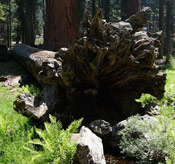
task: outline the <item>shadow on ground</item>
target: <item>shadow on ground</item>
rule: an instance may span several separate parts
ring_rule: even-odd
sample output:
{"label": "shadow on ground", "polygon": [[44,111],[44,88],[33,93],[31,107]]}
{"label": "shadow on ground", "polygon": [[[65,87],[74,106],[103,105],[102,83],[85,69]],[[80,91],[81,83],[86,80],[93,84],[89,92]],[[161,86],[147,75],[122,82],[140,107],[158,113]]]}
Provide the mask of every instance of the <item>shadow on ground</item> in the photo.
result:
{"label": "shadow on ground", "polygon": [[32,76],[32,75],[29,74],[21,65],[17,63],[13,57],[13,54],[11,53],[7,53],[9,54],[1,55],[0,53],[0,82],[2,86],[7,87],[19,86],[32,83],[34,80]]}

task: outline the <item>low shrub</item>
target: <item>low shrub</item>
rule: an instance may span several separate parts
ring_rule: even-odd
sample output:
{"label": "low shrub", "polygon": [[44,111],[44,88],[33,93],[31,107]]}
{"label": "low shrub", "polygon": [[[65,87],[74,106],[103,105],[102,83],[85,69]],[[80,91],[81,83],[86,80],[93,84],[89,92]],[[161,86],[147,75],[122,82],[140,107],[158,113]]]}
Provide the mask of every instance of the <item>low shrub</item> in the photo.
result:
{"label": "low shrub", "polygon": [[137,163],[142,164],[152,164],[160,162],[166,162],[164,161],[169,159],[166,157],[170,157],[172,150],[175,151],[175,138],[174,133],[170,127],[170,121],[167,117],[163,117],[163,116],[159,118],[159,122],[146,119],[147,120],[142,119],[142,117],[137,115],[132,117],[128,118],[125,128],[120,131],[121,137],[120,143],[119,145],[122,152],[128,156],[136,159]]}

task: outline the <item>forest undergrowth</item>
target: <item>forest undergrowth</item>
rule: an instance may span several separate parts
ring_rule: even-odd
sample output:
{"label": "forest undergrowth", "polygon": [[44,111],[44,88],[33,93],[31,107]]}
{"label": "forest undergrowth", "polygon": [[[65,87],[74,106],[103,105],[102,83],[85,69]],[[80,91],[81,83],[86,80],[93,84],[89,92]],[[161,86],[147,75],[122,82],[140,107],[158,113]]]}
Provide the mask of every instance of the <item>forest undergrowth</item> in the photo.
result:
{"label": "forest undergrowth", "polygon": [[62,126],[60,122],[55,120],[57,119],[52,116],[50,116],[51,123],[45,123],[44,126],[45,126],[44,130],[35,127],[30,120],[30,119],[23,116],[17,113],[13,108],[13,101],[15,100],[16,96],[23,92],[28,92],[34,95],[38,95],[39,89],[31,84],[31,86],[27,85],[19,89],[19,88],[8,89],[1,86],[0,83],[0,164],[33,164],[50,163],[59,164],[61,163],[70,164],[73,162],[73,158],[76,151],[76,144],[71,141],[71,133],[77,132],[82,120],[72,122],[66,130],[62,129]]}
{"label": "forest undergrowth", "polygon": [[[66,163],[72,163],[74,154],[76,149],[76,144],[70,144],[70,133],[76,132],[81,123],[81,120],[73,123],[67,130],[63,130],[60,122],[57,122],[54,117],[51,117],[51,123],[45,123],[45,130],[38,129],[33,125],[29,118],[24,117],[13,110],[13,102],[18,94],[22,92],[29,92],[36,96],[39,92],[39,89],[34,86],[24,86],[20,88],[11,89],[5,88],[0,85],[0,164],[22,164],[49,163],[61,163],[61,161],[66,161]],[[167,79],[165,88],[166,90],[165,94],[162,100],[156,100],[153,96],[144,94],[142,96],[138,101],[142,102],[143,106],[151,103],[155,104],[151,109],[153,113],[156,111],[156,116],[159,121],[159,126],[156,127],[160,130],[156,130],[151,134],[153,135],[159,136],[163,138],[159,138],[159,142],[163,142],[163,144],[151,145],[150,143],[150,149],[146,150],[152,151],[155,156],[154,151],[156,152],[162,153],[161,156],[165,156],[166,161],[162,163],[171,164],[175,164],[175,77],[175,70],[173,67],[169,67],[169,69],[163,71],[167,73]],[[145,163],[146,160],[148,164],[149,163],[154,163],[153,160],[154,156],[145,157],[145,152],[140,152],[135,151],[132,146],[132,150],[122,150],[126,154],[131,155],[131,154],[136,156],[140,153],[139,158],[142,157],[145,159],[137,159],[141,163]],[[52,143],[53,139],[55,139],[60,140],[61,137],[65,139],[55,145],[55,140]],[[121,148],[125,149],[127,145],[127,139],[126,142],[121,144]],[[57,128],[59,133],[54,133],[53,129]],[[136,118],[138,117],[136,116],[129,119]],[[160,163],[162,161],[155,161]],[[62,150],[59,153],[58,150]],[[42,158],[42,161],[38,160]]]}
{"label": "forest undergrowth", "polygon": [[[129,152],[123,152],[127,153],[131,153],[133,155],[139,154],[140,155],[138,161],[140,161],[140,163],[144,163],[146,164],[150,163],[169,164],[174,164],[175,162],[175,77],[175,73],[174,62],[175,60],[173,59],[171,64],[166,70],[162,70],[167,74],[167,78],[165,88],[165,92],[164,97],[160,100],[158,100],[154,97],[148,94],[142,94],[141,98],[137,101],[141,102],[143,106],[144,106],[148,105],[150,109],[151,108],[149,112],[158,119],[159,123],[155,123],[150,131],[144,130],[144,124],[146,129],[151,129],[147,127],[146,126],[149,126],[147,121],[139,121],[141,120],[139,116],[135,116],[128,119],[130,123],[128,123],[128,125],[132,123],[135,119],[135,124],[136,126],[140,124],[140,122],[143,126],[143,130],[142,128],[141,131],[142,133],[146,133],[147,137],[145,137],[146,142],[144,142],[144,137],[138,142],[142,142],[142,147],[143,147],[144,143],[146,148],[146,151],[142,148],[138,146],[134,146],[140,150],[135,154],[134,150],[129,150]],[[149,138],[149,140],[146,139]]]}

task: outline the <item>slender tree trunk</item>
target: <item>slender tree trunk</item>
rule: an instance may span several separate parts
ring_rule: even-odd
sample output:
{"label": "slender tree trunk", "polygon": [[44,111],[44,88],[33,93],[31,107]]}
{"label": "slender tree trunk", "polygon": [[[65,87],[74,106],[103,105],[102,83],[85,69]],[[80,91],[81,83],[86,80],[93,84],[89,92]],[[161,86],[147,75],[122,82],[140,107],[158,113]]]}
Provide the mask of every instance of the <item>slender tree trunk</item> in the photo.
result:
{"label": "slender tree trunk", "polygon": [[7,21],[7,44],[10,49],[11,49],[11,0],[8,0],[7,3],[8,8]]}
{"label": "slender tree trunk", "polygon": [[43,38],[44,40],[46,33],[45,35],[46,27],[46,0],[42,0],[42,5],[43,19],[44,23],[43,28]]}
{"label": "slender tree trunk", "polygon": [[163,54],[164,40],[164,30],[163,26],[164,18],[164,0],[159,0],[159,30],[163,31],[162,40],[161,38],[161,43],[162,43],[160,48],[159,49],[159,54],[158,58],[161,59],[163,58]]}
{"label": "slender tree trunk", "polygon": [[9,27],[9,19],[7,17],[7,46],[9,47],[10,46],[9,35],[9,30],[10,32]]}
{"label": "slender tree trunk", "polygon": [[166,15],[167,13],[166,18],[166,38],[165,53],[167,58],[166,59],[166,63],[170,63],[169,62],[171,51],[171,19],[172,5],[170,1],[167,1],[166,5],[167,5]]}
{"label": "slender tree trunk", "polygon": [[109,10],[110,6],[110,0],[105,0],[104,7],[104,13],[105,11],[104,16],[107,21],[108,23],[110,19],[109,14],[110,16],[110,8]]}
{"label": "slender tree trunk", "polygon": [[11,49],[12,40],[10,39],[12,39],[11,35],[12,31],[12,18],[11,5],[11,0],[9,0],[9,48]]}
{"label": "slender tree trunk", "polygon": [[96,13],[96,0],[92,0],[92,16],[94,17]]}
{"label": "slender tree trunk", "polygon": [[21,36],[21,29],[19,25],[17,25],[16,34],[16,44],[20,44],[19,43]]}
{"label": "slender tree trunk", "polygon": [[86,0],[76,0],[77,10],[76,15],[77,13],[77,19],[78,27],[83,19],[85,10],[86,3]]}
{"label": "slender tree trunk", "polygon": [[42,0],[42,6],[43,18],[44,23],[46,23],[46,1],[44,0]]}
{"label": "slender tree trunk", "polygon": [[77,25],[76,6],[76,0],[47,0],[47,9],[46,28],[45,47],[46,49],[56,51],[62,47],[71,47],[74,42],[75,37],[76,39],[77,33]]}
{"label": "slender tree trunk", "polygon": [[121,3],[121,19],[124,20],[128,18],[141,10],[141,1],[139,0],[122,0]]}
{"label": "slender tree trunk", "polygon": [[98,0],[98,8],[102,8],[103,6],[103,0]]}
{"label": "slender tree trunk", "polygon": [[25,0],[26,4],[25,20],[25,24],[24,27],[25,25],[24,41],[25,44],[34,45],[35,43],[35,36],[36,20],[36,0]]}

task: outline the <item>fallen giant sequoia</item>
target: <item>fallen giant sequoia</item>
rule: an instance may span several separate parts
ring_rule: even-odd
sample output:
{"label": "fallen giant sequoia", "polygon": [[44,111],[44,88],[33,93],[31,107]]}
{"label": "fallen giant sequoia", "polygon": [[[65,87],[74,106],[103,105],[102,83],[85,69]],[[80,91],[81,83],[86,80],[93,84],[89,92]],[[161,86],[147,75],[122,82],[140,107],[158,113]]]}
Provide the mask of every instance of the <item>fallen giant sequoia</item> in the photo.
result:
{"label": "fallen giant sequoia", "polygon": [[52,114],[56,116],[60,119],[82,117],[89,121],[96,119],[104,119],[112,123],[123,119],[129,116],[142,111],[139,103],[134,102],[144,93],[148,93],[160,99],[163,97],[166,74],[160,73],[158,68],[155,64],[157,49],[160,45],[161,31],[153,34],[141,30],[146,22],[146,16],[150,11],[149,7],[145,9],[123,22],[115,23],[107,23],[102,18],[102,12],[100,9],[94,18],[90,22],[88,13],[86,13],[84,20],[81,25],[80,35],[78,40],[71,48],[67,49],[63,48],[57,53],[42,50],[30,47],[26,45],[16,45],[13,50],[16,59],[29,70],[42,86],[43,90],[38,97],[34,97],[28,94],[23,94],[18,97],[15,103],[17,111],[29,117],[45,120],[48,116],[48,114]]}

